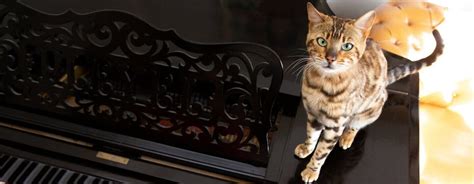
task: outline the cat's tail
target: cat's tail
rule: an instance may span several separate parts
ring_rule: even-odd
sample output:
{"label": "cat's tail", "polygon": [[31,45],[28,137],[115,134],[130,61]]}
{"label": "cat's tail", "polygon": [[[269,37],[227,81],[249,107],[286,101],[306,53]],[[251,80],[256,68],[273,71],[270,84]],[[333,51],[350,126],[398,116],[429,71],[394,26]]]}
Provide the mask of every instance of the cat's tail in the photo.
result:
{"label": "cat's tail", "polygon": [[433,30],[433,35],[436,41],[436,47],[432,53],[428,56],[420,60],[413,62],[408,60],[408,64],[398,66],[390,69],[387,74],[388,78],[388,84],[390,84],[409,75],[413,74],[437,61],[438,56],[442,54],[444,46],[441,36],[437,30]]}

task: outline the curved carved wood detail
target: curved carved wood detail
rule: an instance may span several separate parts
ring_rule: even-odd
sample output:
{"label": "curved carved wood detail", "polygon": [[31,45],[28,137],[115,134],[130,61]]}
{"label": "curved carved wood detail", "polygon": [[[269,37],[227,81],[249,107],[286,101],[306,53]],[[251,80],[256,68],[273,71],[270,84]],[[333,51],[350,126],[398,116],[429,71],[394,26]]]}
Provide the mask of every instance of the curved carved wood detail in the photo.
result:
{"label": "curved carved wood detail", "polygon": [[172,30],[164,31],[158,30],[139,19],[124,12],[103,11],[86,14],[77,14],[71,11],[58,15],[48,15],[25,6],[13,0],[0,1],[0,102],[32,110],[39,110],[44,113],[91,126],[176,146],[257,164],[266,164],[268,160],[269,141],[268,136],[270,129],[274,124],[275,113],[273,109],[283,76],[282,64],[278,56],[270,49],[264,46],[250,43],[208,44],[198,44],[183,40]]}

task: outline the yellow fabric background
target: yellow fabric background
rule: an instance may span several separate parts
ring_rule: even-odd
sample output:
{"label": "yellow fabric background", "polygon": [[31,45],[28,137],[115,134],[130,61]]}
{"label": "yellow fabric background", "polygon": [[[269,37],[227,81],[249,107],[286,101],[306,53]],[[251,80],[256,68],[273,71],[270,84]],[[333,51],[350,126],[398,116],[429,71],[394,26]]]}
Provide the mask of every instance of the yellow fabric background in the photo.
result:
{"label": "yellow fabric background", "polygon": [[[429,1],[449,7],[448,11],[443,7],[417,0],[393,0],[389,4],[383,5],[376,9],[378,19],[372,32],[371,36],[382,45],[384,49],[412,60],[417,60],[430,54],[434,47],[434,40],[430,32],[435,27],[441,32],[445,45],[444,52],[436,63],[420,72],[420,182],[424,184],[470,184],[474,183],[474,65],[473,55],[474,51],[474,42],[471,30],[474,30],[472,23],[468,23],[474,16],[472,4],[465,1],[449,1],[437,0]],[[470,8],[465,6],[470,4]]]}

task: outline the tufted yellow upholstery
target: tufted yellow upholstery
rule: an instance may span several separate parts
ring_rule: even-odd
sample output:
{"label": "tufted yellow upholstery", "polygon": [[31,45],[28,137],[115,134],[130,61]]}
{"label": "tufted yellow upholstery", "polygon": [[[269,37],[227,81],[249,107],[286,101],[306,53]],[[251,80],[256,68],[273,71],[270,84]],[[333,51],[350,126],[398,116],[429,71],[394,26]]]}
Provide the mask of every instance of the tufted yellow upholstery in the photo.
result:
{"label": "tufted yellow upholstery", "polygon": [[392,2],[384,4],[376,8],[376,19],[373,26],[370,37],[379,43],[383,49],[414,61],[428,56],[433,50],[435,46],[435,41],[431,33],[438,25],[444,21],[444,12],[446,8],[427,2],[413,2],[401,1],[399,2]]}

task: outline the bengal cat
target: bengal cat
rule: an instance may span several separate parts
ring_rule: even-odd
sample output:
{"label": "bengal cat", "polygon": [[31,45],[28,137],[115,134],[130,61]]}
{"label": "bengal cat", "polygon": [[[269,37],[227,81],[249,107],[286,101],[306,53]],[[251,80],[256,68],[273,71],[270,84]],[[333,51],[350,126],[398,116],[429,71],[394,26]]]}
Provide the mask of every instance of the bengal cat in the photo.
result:
{"label": "bengal cat", "polygon": [[[351,145],[359,130],[375,121],[381,114],[383,105],[387,99],[387,93],[386,86],[399,79],[416,72],[423,67],[431,65],[439,54],[433,55],[419,61],[400,66],[387,70],[387,62],[381,49],[376,43],[367,38],[376,15],[372,10],[356,20],[339,18],[334,16],[328,16],[318,12],[312,4],[308,3],[307,7],[309,23],[306,45],[309,56],[302,78],[302,92],[303,104],[307,113],[307,137],[304,143],[298,145],[295,150],[295,155],[303,159],[314,151],[313,157],[301,173],[302,178],[304,182],[312,182],[318,179],[320,169],[337,142],[342,149],[348,149]],[[437,42],[437,53],[442,51],[441,39],[437,31],[433,31]]]}

